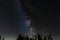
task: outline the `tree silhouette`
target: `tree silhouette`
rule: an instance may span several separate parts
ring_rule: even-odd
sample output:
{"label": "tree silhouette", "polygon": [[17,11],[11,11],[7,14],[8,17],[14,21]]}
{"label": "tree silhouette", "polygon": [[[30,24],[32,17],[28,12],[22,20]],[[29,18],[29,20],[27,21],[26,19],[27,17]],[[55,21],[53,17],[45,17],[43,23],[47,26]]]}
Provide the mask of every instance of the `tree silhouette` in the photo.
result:
{"label": "tree silhouette", "polygon": [[21,34],[19,34],[17,40],[23,40],[24,39]]}
{"label": "tree silhouette", "polygon": [[1,40],[1,36],[0,35],[0,40]]}
{"label": "tree silhouette", "polygon": [[46,37],[44,37],[44,40],[46,40]]}
{"label": "tree silhouette", "polygon": [[32,40],[32,38],[29,39]]}
{"label": "tree silhouette", "polygon": [[35,40],[36,40],[36,36],[37,37],[35,34]]}
{"label": "tree silhouette", "polygon": [[49,34],[48,39],[48,40],[52,40],[52,38],[51,34]]}
{"label": "tree silhouette", "polygon": [[29,40],[29,38],[30,37],[26,36],[26,40]]}
{"label": "tree silhouette", "polygon": [[39,33],[38,35],[38,40],[42,40],[42,39]]}

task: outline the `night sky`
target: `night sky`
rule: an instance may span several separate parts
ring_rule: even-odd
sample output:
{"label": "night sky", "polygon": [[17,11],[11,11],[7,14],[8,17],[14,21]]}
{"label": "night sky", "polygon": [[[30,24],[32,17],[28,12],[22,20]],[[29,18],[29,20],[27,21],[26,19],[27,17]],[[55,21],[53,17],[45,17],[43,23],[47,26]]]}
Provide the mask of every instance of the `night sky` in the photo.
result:
{"label": "night sky", "polygon": [[17,20],[17,16],[16,13],[17,15],[16,10],[15,8],[17,7],[15,7],[16,3],[16,0],[0,0],[0,34],[1,36],[6,38],[6,40],[15,40],[17,35],[19,31],[18,32]]}
{"label": "night sky", "polygon": [[[30,14],[28,13],[30,17],[32,18],[32,21],[33,21],[34,25],[33,28],[35,28],[35,30],[37,31],[37,33],[40,33],[41,35],[46,35],[50,33],[51,33],[54,39],[54,40],[60,40],[60,14],[59,14],[60,13],[60,10],[59,10],[60,8],[59,8],[60,6],[59,5],[60,3],[55,0],[55,1],[51,1],[51,0],[47,2],[47,0],[46,1],[36,1],[36,2],[32,1],[32,5],[34,7],[35,10],[34,11],[33,13],[30,13]],[[17,4],[18,4],[16,0],[0,0],[0,35],[2,35],[3,37],[9,38],[7,40],[15,40],[17,36],[19,33],[22,33],[28,30],[27,28],[26,25],[24,26],[24,21],[25,21],[26,12],[23,10],[23,8],[22,8],[22,12],[19,11],[18,9],[19,9],[19,6]],[[17,10],[18,10],[18,11]],[[19,12],[20,12],[20,13]],[[23,26],[22,25],[23,25]],[[26,30],[25,29],[26,29]],[[24,30],[25,30],[25,31]]]}
{"label": "night sky", "polygon": [[[28,11],[28,14],[32,19],[35,25],[34,27],[37,31],[39,33],[42,35],[44,34],[45,35],[51,33],[54,38],[54,40],[60,40],[59,37],[60,39],[60,28],[59,30],[60,26],[60,13],[59,15],[60,11],[59,8],[60,10],[59,6],[60,8],[59,4],[60,4],[59,2],[55,0],[54,1],[52,0],[48,0],[50,1],[46,0],[45,1],[43,0],[39,0],[41,1],[36,0],[38,1],[34,0],[31,0],[31,3],[32,7],[30,9],[32,8],[32,12],[29,13]],[[26,5],[30,6],[30,4],[28,4]],[[29,0],[28,2],[30,3]]]}

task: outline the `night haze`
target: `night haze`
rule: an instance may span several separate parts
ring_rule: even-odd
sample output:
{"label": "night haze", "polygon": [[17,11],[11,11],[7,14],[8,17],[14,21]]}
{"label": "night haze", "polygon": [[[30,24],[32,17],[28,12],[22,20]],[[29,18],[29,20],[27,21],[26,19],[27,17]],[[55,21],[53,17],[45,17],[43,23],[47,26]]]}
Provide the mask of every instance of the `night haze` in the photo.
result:
{"label": "night haze", "polygon": [[[59,5],[60,3],[56,1],[52,2],[54,1],[51,2],[51,0],[50,1],[46,0],[47,1],[41,1],[41,0],[39,1],[37,0],[38,1],[34,0],[30,1],[32,0],[26,1],[28,0],[23,1],[25,0],[19,0],[21,1],[17,0],[0,0],[0,6],[1,4],[0,9],[0,36],[5,37],[5,40],[16,40],[19,33],[20,33],[25,36],[25,35],[29,35],[30,34],[26,32],[30,32],[30,28],[31,28],[35,29],[33,30],[40,34],[42,35],[40,36],[46,36],[51,33],[52,35],[53,40],[60,40],[60,13],[59,15],[60,11],[59,13],[60,9],[59,11],[60,7],[59,9],[60,6]],[[30,24],[29,25],[30,21],[32,21],[32,26],[31,27],[29,26]],[[28,19],[28,17],[30,18],[32,19]]]}

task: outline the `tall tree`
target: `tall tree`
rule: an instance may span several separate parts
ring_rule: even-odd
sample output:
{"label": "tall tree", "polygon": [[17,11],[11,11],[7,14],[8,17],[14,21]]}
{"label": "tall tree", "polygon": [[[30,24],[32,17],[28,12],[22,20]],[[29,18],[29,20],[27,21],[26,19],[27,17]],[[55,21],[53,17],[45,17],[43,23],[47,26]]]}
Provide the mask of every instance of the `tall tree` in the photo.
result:
{"label": "tall tree", "polygon": [[52,40],[52,37],[50,33],[48,36],[48,40]]}
{"label": "tall tree", "polygon": [[26,40],[29,40],[29,38],[30,37],[26,36]]}
{"label": "tall tree", "polygon": [[19,34],[17,38],[17,40],[23,40],[23,38],[21,34]]}
{"label": "tall tree", "polygon": [[45,40],[47,40],[45,36],[44,39]]}
{"label": "tall tree", "polygon": [[1,36],[0,35],[0,40],[1,40]]}
{"label": "tall tree", "polygon": [[40,34],[38,34],[38,40],[42,40],[42,38]]}

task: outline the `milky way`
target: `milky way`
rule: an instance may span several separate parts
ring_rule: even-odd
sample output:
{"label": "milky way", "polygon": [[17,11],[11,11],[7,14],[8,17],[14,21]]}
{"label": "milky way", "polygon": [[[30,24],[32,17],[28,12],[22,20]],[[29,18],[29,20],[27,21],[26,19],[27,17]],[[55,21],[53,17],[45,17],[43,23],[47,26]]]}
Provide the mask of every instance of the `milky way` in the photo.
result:
{"label": "milky way", "polygon": [[30,28],[27,26],[29,26],[28,15],[27,17],[26,13],[21,5],[21,3],[19,1],[17,5],[17,9],[18,15],[17,13],[18,19],[19,30],[21,34],[26,35],[28,32]]}
{"label": "milky way", "polygon": [[[16,40],[17,37],[19,33],[24,34],[27,33],[29,31],[30,27],[28,27],[29,25],[28,23],[29,23],[29,21],[32,21],[30,20],[27,22],[27,15],[26,15],[26,12],[23,7],[21,6],[21,3],[18,0],[0,0],[0,34],[2,37],[5,37],[6,40]],[[60,14],[57,14],[60,13],[60,10],[59,11],[60,8],[59,5],[60,3],[58,2],[57,3],[51,3],[52,1],[50,0],[50,3],[49,2],[47,2],[47,0],[43,1],[40,0],[40,2],[39,2],[36,0],[36,2],[34,2],[35,0],[33,0],[32,4],[33,3],[33,10],[34,12],[33,13],[30,13],[31,16],[30,16],[35,24],[33,27],[36,28],[38,34],[39,33],[42,34],[42,35],[45,34],[46,35],[47,33],[52,33],[52,35],[54,37],[54,40],[60,40]],[[57,7],[56,4],[58,5]],[[28,3],[30,3],[29,1]],[[27,13],[28,15],[29,13]],[[16,21],[18,22],[16,23]],[[30,7],[32,7],[30,6]],[[37,9],[35,10],[35,9]],[[17,24],[19,24],[17,25]],[[56,1],[56,0],[55,0]],[[46,2],[45,2],[46,1]],[[27,6],[27,5],[26,5]],[[27,25],[26,25],[27,24]],[[27,25],[28,25],[28,26]]]}

